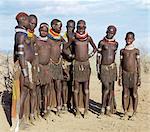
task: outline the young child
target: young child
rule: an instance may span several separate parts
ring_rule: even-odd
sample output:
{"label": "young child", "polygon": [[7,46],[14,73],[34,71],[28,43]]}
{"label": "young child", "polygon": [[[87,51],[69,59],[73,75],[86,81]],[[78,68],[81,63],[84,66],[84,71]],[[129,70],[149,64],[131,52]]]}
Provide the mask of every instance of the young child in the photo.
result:
{"label": "young child", "polygon": [[[139,87],[141,83],[140,74],[140,54],[139,49],[135,48],[133,43],[135,39],[135,36],[133,32],[128,32],[126,35],[125,42],[126,40],[126,44],[125,48],[121,49],[120,54],[120,60],[119,77],[119,84],[121,87],[121,82],[122,80],[123,90],[123,101],[124,117],[123,115],[122,119],[129,119],[134,120],[137,108],[138,102],[138,95],[137,91],[138,89],[138,85]],[[129,116],[128,118],[127,112],[128,106],[128,102],[129,96],[131,96],[133,101],[133,113],[130,119]]]}
{"label": "young child", "polygon": [[[117,82],[117,67],[115,62],[116,52],[118,48],[118,43],[114,38],[115,35],[117,31],[117,29],[114,25],[110,25],[107,27],[106,36],[101,40],[100,41],[98,45],[97,62],[97,67],[98,79],[101,80],[102,84],[102,106],[101,111],[98,117],[99,118],[103,117],[103,116],[105,113],[110,116],[112,112],[113,113],[114,113],[116,109],[116,106],[114,94],[114,85],[116,80]],[[106,108],[106,113],[105,111]]]}
{"label": "young child", "polygon": [[[71,110],[71,106],[72,90],[72,83],[73,77],[72,73],[73,75],[72,69],[73,71],[73,58],[68,55],[65,54],[70,54],[74,55],[73,44],[75,43],[72,43],[66,50],[65,47],[65,43],[63,46],[63,55],[62,53],[63,60],[62,65],[63,67],[64,79],[62,83],[63,87],[62,88],[62,98],[63,106],[62,110],[65,111],[69,110],[70,108]],[[67,23],[66,27],[66,31],[64,35],[63,36],[63,40],[64,38],[65,42],[69,42],[68,41],[69,36],[74,36],[75,34],[74,29],[75,31],[75,21],[73,20],[68,20]]]}
{"label": "young child", "polygon": [[[49,89],[51,82],[50,84],[51,80],[49,64],[50,54],[50,46],[47,35],[48,35],[48,31],[49,25],[46,23],[41,23],[39,28],[39,32],[40,34],[36,41],[36,48],[37,52],[36,54],[38,58],[36,58],[38,62],[39,68],[39,74],[40,88],[38,87],[37,86],[38,104],[40,104],[40,89],[42,93],[43,106],[43,110],[44,110],[42,114],[43,114],[45,119],[46,119],[46,116],[47,118],[50,111],[50,105],[49,107],[50,98],[50,87]],[[38,108],[39,110],[39,107]]]}
{"label": "young child", "polygon": [[[78,96],[80,88],[80,83],[83,87],[84,99],[84,118],[87,118],[88,116],[89,98],[89,83],[91,71],[89,59],[90,58],[94,55],[97,50],[97,49],[93,40],[88,34],[86,31],[86,22],[83,20],[79,20],[77,23],[77,30],[74,37],[71,37],[68,43],[68,45],[74,42],[75,58],[73,66],[74,71],[73,75],[74,85],[74,97],[76,112],[76,117],[80,117],[79,104],[79,99],[80,97]],[[89,52],[89,47],[88,49],[89,44],[92,46],[93,50],[90,54]],[[68,56],[72,56],[71,54]],[[70,41],[71,40],[73,41]],[[66,47],[67,49],[67,46]]]}
{"label": "young child", "polygon": [[[56,86],[55,87],[51,87],[51,88],[55,88],[56,95],[57,109],[56,115],[61,116],[61,98],[62,84],[62,80],[64,80],[63,77],[62,60],[62,56],[61,55],[62,51],[61,46],[63,43],[64,42],[60,33],[61,33],[62,23],[61,21],[57,19],[53,19],[51,22],[51,27],[49,31],[48,37],[50,48],[50,55],[49,62],[50,72],[52,79],[52,86]],[[52,99],[52,103],[54,102]]]}

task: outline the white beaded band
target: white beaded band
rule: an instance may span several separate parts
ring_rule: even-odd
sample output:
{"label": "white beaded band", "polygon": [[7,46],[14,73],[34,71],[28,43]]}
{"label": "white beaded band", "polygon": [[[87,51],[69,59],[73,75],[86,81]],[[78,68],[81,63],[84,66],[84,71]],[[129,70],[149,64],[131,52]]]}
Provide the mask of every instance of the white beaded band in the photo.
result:
{"label": "white beaded band", "polygon": [[40,67],[37,67],[37,71],[40,72]]}
{"label": "white beaded band", "polygon": [[18,45],[18,48],[24,48],[24,46],[25,45],[22,44]]}
{"label": "white beaded band", "polygon": [[28,75],[27,69],[23,68],[25,69],[22,69],[22,70],[24,77],[27,77]]}

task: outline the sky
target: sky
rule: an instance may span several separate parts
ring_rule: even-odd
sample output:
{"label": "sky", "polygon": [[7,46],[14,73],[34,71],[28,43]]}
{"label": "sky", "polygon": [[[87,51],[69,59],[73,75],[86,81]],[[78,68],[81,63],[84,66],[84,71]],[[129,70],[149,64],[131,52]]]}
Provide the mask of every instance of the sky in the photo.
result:
{"label": "sky", "polygon": [[15,17],[17,13],[23,11],[29,14],[35,14],[38,18],[38,25],[36,29],[36,34],[39,35],[38,32],[39,24],[42,22],[46,22],[50,25],[51,20],[55,18],[62,20],[63,26],[62,31],[67,30],[65,28],[67,20],[72,19],[76,21],[76,22],[81,19],[85,20],[87,24],[87,29],[86,29],[89,34],[93,39],[97,47],[99,41],[106,35],[106,30],[109,25],[115,25],[117,28],[117,33],[115,38],[119,43],[119,50],[125,46],[125,40],[124,40],[126,33],[130,31],[134,32],[136,37],[135,46],[139,48],[146,53],[150,53],[150,0],[92,0],[37,0],[0,0],[0,29],[1,27],[0,36],[0,50],[13,50],[14,40],[14,36],[15,32],[14,29],[17,24]]}

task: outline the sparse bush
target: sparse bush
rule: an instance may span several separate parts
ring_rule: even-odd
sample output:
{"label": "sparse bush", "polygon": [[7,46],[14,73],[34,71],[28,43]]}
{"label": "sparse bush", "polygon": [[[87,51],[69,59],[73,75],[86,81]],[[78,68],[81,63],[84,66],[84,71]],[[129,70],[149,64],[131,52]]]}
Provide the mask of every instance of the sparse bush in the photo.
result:
{"label": "sparse bush", "polygon": [[143,64],[143,69],[144,73],[149,73],[150,69],[149,70],[150,64],[150,63],[146,62]]}

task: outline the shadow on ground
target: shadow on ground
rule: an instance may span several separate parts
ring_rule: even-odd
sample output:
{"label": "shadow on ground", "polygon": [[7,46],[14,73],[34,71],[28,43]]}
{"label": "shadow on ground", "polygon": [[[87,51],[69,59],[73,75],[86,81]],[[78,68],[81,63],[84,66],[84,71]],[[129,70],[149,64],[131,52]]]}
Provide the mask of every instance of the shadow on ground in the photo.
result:
{"label": "shadow on ground", "polygon": [[101,112],[100,111],[102,104],[94,101],[95,100],[90,99],[89,102],[89,111],[91,111],[93,113],[99,115],[97,114]]}

